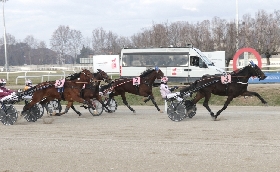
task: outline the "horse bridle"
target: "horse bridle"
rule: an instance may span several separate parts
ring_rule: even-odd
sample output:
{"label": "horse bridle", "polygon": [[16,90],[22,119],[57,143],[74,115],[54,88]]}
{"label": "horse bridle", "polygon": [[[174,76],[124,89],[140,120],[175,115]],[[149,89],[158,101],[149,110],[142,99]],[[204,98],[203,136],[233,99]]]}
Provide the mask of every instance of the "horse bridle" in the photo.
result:
{"label": "horse bridle", "polygon": [[[103,78],[104,83],[105,81],[105,77],[102,76],[101,72],[102,72],[106,73],[105,72],[101,70],[98,70],[98,74],[102,77],[100,78]],[[108,75],[106,74],[106,78],[108,78]]]}
{"label": "horse bridle", "polygon": [[85,76],[90,78],[90,83],[91,82],[93,82],[93,78],[91,78],[83,71],[80,73],[83,73]]}
{"label": "horse bridle", "polygon": [[256,73],[258,78],[260,79],[261,78],[261,74],[259,73],[259,69],[256,69],[256,65],[253,66],[252,64],[251,66],[254,70]]}

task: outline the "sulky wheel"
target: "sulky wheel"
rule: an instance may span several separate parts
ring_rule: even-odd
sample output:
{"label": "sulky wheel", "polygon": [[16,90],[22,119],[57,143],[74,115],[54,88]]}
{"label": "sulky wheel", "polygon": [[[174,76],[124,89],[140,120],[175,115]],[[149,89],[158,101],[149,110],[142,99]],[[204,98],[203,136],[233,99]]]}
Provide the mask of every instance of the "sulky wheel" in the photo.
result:
{"label": "sulky wheel", "polygon": [[52,110],[53,113],[56,113],[53,111],[58,111],[58,113],[60,113],[62,109],[62,107],[59,101],[57,100],[53,100],[47,103],[48,108]]}
{"label": "sulky wheel", "polygon": [[38,106],[40,110],[40,116],[39,114],[38,119],[42,117],[44,113],[44,107],[39,103],[37,103]]}
{"label": "sulky wheel", "polygon": [[26,111],[26,115],[23,117],[29,122],[33,122],[37,121],[37,120],[40,116],[40,109],[38,105],[36,104],[28,110]]}
{"label": "sulky wheel", "polygon": [[2,108],[4,109],[0,109],[0,121],[5,125],[13,125],[16,121],[18,117],[18,113],[14,106],[12,105],[4,105],[6,106]]}
{"label": "sulky wheel", "polygon": [[178,122],[186,118],[186,110],[184,105],[181,104],[183,103],[175,102],[171,101],[170,104],[167,109],[167,113],[169,118],[173,121]]}
{"label": "sulky wheel", "polygon": [[89,106],[89,111],[93,116],[97,116],[101,115],[103,111],[103,107],[101,103],[97,100],[96,99],[92,99],[90,102],[92,103],[92,106],[96,109],[94,109],[90,107]]}
{"label": "sulky wheel", "polygon": [[[117,110],[117,106],[118,106],[116,101],[113,99],[111,99],[107,106],[107,107],[111,112],[115,112]],[[104,104],[106,105],[108,100],[110,99],[107,99],[109,98],[105,99]],[[109,112],[108,111],[105,107],[105,112]]]}

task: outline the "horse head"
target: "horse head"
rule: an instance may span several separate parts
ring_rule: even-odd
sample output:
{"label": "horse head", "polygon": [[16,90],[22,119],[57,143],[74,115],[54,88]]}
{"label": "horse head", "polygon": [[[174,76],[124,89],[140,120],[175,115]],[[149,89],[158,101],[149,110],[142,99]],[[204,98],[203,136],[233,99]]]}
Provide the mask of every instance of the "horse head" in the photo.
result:
{"label": "horse head", "polygon": [[254,69],[250,71],[252,71],[251,75],[254,76],[256,76],[260,79],[258,80],[263,80],[267,77],[257,65],[252,61],[251,60],[249,66],[252,68],[250,69]]}
{"label": "horse head", "polygon": [[93,82],[93,78],[94,78],[92,73],[88,70],[87,69],[83,69],[80,73],[80,81],[83,82]]}
{"label": "horse head", "polygon": [[156,79],[160,79],[164,77],[164,73],[159,69],[155,72],[157,72],[156,77]]}
{"label": "horse head", "polygon": [[112,80],[111,79],[107,74],[107,73],[100,69],[96,69],[99,71],[96,73],[96,78],[99,80],[103,80],[103,81],[108,83]]}

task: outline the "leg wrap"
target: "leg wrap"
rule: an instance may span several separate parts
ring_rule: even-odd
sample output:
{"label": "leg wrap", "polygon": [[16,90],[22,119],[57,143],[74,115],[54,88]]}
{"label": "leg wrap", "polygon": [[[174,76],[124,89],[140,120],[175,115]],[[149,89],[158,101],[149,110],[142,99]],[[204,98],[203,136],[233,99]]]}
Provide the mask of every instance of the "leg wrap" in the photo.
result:
{"label": "leg wrap", "polygon": [[67,113],[70,108],[68,107],[66,107],[64,113],[65,115]]}
{"label": "leg wrap", "polygon": [[157,109],[159,112],[160,110],[157,104],[154,99],[152,99],[150,98],[152,102]]}

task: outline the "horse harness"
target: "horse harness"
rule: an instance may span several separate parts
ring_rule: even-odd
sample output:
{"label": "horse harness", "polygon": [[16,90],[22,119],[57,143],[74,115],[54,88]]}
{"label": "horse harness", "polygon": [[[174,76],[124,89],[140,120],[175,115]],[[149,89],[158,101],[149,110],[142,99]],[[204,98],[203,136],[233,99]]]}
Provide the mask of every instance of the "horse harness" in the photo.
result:
{"label": "horse harness", "polygon": [[[69,86],[65,86],[65,84],[61,87],[57,88],[57,90],[60,94],[60,95],[63,100],[65,98],[63,92],[64,94],[64,90],[65,88],[78,89],[80,93],[81,96],[84,89],[77,86],[72,86],[74,85]],[[84,85],[88,85],[90,84],[86,84]],[[70,82],[72,81],[67,81]],[[65,82],[67,82],[66,80]]]}
{"label": "horse harness", "polygon": [[[130,79],[126,81],[125,81],[110,87],[110,88],[104,90],[103,92],[111,91],[115,90],[113,89],[124,84],[131,82],[134,82],[132,81],[134,80]],[[139,95],[139,88],[140,84],[136,84],[138,85],[134,85],[134,87]],[[141,84],[145,84],[150,87],[150,84],[146,81],[148,80],[143,80],[145,81]]]}
{"label": "horse harness", "polygon": [[[141,82],[140,84],[134,85],[136,90],[139,95],[140,92],[139,91],[140,87],[139,89]],[[151,87],[149,83],[147,81],[145,76],[144,78],[144,82],[141,84],[144,84],[148,86],[149,87]]]}
{"label": "horse harness", "polygon": [[[238,84],[247,85],[248,83],[249,82],[244,82],[239,79],[246,77],[244,76],[231,76],[237,79],[236,83]],[[225,90],[226,94],[227,96],[228,94],[228,88],[230,83],[227,83],[226,86]],[[231,83],[233,83],[232,81]]]}

